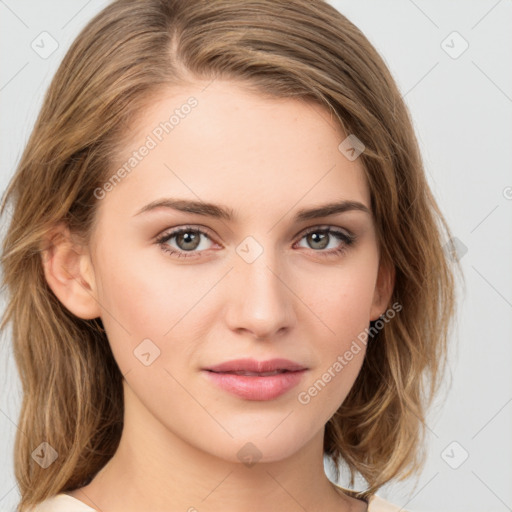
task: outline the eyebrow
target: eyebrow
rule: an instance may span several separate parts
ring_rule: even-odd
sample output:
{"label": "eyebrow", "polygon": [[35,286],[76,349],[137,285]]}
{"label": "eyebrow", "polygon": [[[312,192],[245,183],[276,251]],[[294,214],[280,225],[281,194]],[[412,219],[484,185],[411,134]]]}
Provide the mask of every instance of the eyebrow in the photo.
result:
{"label": "eyebrow", "polygon": [[[137,212],[135,216],[161,208],[165,208],[205,216],[221,219],[228,221],[232,221],[235,216],[233,210],[224,206],[206,202],[171,198],[166,198],[154,201],[146,205]],[[349,211],[361,211],[371,215],[371,211],[367,206],[360,202],[349,200],[342,200],[299,210],[294,217],[294,222],[299,222],[328,216]]]}

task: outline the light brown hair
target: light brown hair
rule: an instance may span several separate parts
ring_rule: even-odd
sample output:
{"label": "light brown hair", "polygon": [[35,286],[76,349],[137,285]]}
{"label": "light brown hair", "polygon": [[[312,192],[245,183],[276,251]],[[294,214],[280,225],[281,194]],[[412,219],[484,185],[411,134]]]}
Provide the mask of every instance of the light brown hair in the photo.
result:
{"label": "light brown hair", "polygon": [[[86,241],[93,230],[97,200],[93,192],[113,174],[113,160],[126,141],[126,129],[162,89],[185,84],[195,79],[233,79],[267,96],[312,99],[332,112],[346,134],[355,134],[366,146],[360,157],[367,177],[382,261],[394,266],[396,277],[391,303],[400,303],[403,309],[370,340],[362,368],[345,402],[326,425],[324,452],[336,463],[346,462],[353,482],[358,471],[369,484],[359,495],[364,498],[392,479],[405,478],[420,469],[424,460],[425,416],[444,374],[451,319],[455,311],[455,282],[451,259],[443,246],[452,236],[426,181],[422,160],[407,107],[383,60],[360,30],[328,3],[320,0],[117,0],[100,12],[80,33],[65,56],[51,84],[29,140],[2,203],[2,215],[10,204],[13,215],[3,245],[2,264],[9,297],[1,328],[11,324],[14,353],[24,391],[15,446],[15,473],[21,494],[20,512],[52,495],[86,485],[113,455],[119,443],[123,425],[122,375],[114,359],[100,319],[83,320],[70,313],[52,293],[43,275],[42,258],[51,229],[62,222]],[[44,470],[30,456],[31,452],[44,440],[58,452],[58,459]]]}

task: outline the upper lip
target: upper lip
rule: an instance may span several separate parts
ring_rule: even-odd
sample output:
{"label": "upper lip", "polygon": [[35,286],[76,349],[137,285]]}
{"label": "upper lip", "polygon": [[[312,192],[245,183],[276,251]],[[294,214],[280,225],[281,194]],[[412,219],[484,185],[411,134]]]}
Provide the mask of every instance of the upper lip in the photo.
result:
{"label": "upper lip", "polygon": [[220,364],[204,368],[206,370],[219,373],[225,372],[248,371],[246,372],[261,373],[283,370],[281,371],[296,371],[305,370],[307,367],[287,359],[277,358],[262,361],[258,361],[254,359],[238,359],[224,362]]}

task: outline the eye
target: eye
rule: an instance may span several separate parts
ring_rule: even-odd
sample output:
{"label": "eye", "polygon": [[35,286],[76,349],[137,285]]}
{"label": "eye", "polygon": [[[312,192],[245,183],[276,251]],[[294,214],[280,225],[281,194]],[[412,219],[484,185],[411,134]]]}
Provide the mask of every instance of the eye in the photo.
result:
{"label": "eye", "polygon": [[[168,231],[159,236],[156,241],[163,251],[179,258],[196,257],[200,257],[205,250],[211,248],[212,240],[207,232],[197,227],[183,226],[183,227]],[[344,254],[355,241],[355,235],[347,233],[338,229],[334,229],[330,226],[324,227],[318,226],[309,229],[302,236],[300,241],[305,240],[309,247],[323,256],[333,256]]]}
{"label": "eye", "polygon": [[[209,248],[208,243],[204,243],[203,238],[211,242],[212,242],[208,233],[198,228],[195,228],[187,226],[165,233],[159,237],[156,241],[163,251],[178,257],[190,257],[201,256],[201,252]],[[174,245],[170,243],[172,241]]]}
{"label": "eye", "polygon": [[301,240],[305,239],[310,248],[327,256],[341,254],[345,253],[348,249],[355,241],[355,235],[330,227],[321,227],[317,226],[309,229],[308,231],[303,234]]}

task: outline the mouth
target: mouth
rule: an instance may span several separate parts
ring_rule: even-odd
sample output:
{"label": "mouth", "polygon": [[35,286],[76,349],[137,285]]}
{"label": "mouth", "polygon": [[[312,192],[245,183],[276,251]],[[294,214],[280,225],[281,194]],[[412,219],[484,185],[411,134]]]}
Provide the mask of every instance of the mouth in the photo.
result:
{"label": "mouth", "polygon": [[239,359],[202,369],[205,376],[218,387],[227,392],[243,399],[261,401],[272,400],[286,393],[300,383],[307,369],[304,365],[285,359],[275,359],[263,361],[258,361],[251,359]]}
{"label": "mouth", "polygon": [[257,377],[264,377],[276,375],[283,373],[289,373],[291,370],[278,370],[266,372],[254,372],[242,370],[236,371],[226,371],[222,372],[210,370],[206,370],[215,373],[221,373],[226,374],[239,375]]}
{"label": "mouth", "polygon": [[274,359],[259,361],[252,359],[240,359],[229,361],[213,366],[205,368],[205,370],[217,373],[235,373],[242,372],[254,374],[257,376],[267,373],[300,371],[306,369],[306,367],[293,361],[286,359],[278,359]]}

